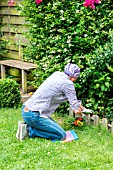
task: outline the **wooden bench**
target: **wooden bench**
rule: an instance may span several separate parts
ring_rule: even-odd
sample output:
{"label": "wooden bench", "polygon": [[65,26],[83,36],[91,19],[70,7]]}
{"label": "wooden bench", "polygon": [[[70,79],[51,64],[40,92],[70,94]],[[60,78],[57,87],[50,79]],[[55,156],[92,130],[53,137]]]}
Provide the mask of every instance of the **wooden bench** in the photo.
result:
{"label": "wooden bench", "polygon": [[4,79],[5,77],[5,66],[9,66],[15,68],[17,68],[21,70],[22,80],[22,92],[23,94],[27,92],[27,71],[32,70],[30,69],[34,69],[38,66],[36,64],[25,62],[18,60],[2,60],[4,61],[0,61],[1,69],[1,78]]}

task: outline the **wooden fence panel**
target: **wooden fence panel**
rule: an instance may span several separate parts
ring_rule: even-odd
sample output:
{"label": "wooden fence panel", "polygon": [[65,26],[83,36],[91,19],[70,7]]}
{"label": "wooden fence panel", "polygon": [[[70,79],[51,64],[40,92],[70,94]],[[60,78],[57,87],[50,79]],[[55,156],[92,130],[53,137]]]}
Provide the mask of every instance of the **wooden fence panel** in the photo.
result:
{"label": "wooden fence panel", "polygon": [[7,41],[9,42],[6,48],[7,49],[10,51],[6,54],[2,56],[1,57],[1,61],[3,56],[4,59],[4,57],[12,59],[23,60],[22,55],[23,57],[22,51],[23,51],[22,49],[25,44],[29,42],[28,41],[23,34],[24,33],[27,31],[27,21],[26,23],[25,18],[20,15],[21,13],[22,12],[18,10],[17,7],[22,1],[23,0],[15,0],[15,3],[12,7],[8,6],[8,0],[3,0],[5,1],[0,2],[0,8],[1,8],[0,12],[0,16],[2,19],[2,23],[0,23],[2,25],[1,30],[3,34],[2,38],[1,36],[0,39],[3,40]]}

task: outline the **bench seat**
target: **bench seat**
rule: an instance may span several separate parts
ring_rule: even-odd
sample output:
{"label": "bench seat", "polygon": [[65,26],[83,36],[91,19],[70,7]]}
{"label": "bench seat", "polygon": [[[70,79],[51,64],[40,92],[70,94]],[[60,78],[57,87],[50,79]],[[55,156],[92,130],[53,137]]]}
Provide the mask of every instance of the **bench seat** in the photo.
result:
{"label": "bench seat", "polygon": [[27,71],[29,71],[29,70],[37,68],[37,65],[32,63],[20,61],[21,60],[2,60],[4,61],[0,61],[1,69],[1,78],[4,79],[5,77],[5,66],[7,66],[20,69],[21,70],[22,80],[22,92],[23,94],[27,92]]}

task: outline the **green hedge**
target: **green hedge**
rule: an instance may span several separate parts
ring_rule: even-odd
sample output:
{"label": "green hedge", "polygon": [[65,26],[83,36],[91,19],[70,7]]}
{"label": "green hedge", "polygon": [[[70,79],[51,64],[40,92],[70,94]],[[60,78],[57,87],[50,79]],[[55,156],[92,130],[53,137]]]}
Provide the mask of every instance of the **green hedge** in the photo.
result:
{"label": "green hedge", "polygon": [[82,99],[84,106],[87,102],[87,107],[94,109],[96,111],[102,115],[104,110],[109,107],[108,101],[112,98],[111,93],[112,88],[113,84],[112,77],[113,79],[113,55],[112,51],[113,35],[113,4],[109,1],[106,0],[101,2],[101,4],[97,5],[93,11],[92,9],[83,7],[83,2],[72,0],[60,0],[62,1],[54,0],[44,0],[40,5],[36,5],[35,0],[26,0],[20,7],[23,12],[24,16],[26,17],[29,30],[26,35],[30,42],[27,46],[25,50],[24,55],[29,61],[31,59],[38,64],[38,69],[34,72],[35,80],[33,83],[37,86],[39,86],[45,78],[46,78],[52,73],[57,70],[63,71],[64,65],[68,63],[71,59],[75,63],[79,65],[81,69],[81,75],[75,84],[76,89],[77,93],[79,99]]}
{"label": "green hedge", "polygon": [[15,81],[11,79],[2,79],[4,80],[0,80],[0,108],[3,107],[17,107],[19,104],[21,98],[19,88],[19,84]]}

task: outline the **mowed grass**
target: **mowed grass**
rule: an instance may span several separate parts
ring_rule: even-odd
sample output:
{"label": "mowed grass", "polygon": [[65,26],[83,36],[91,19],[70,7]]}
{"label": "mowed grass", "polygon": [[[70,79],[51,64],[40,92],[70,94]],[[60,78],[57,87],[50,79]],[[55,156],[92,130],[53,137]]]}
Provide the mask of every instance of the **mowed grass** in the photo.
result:
{"label": "mowed grass", "polygon": [[80,139],[71,142],[65,143],[54,142],[54,143],[50,140],[43,139],[39,138],[30,139],[26,138],[25,140],[21,141],[17,140],[15,136],[17,129],[19,119],[22,120],[21,115],[21,108],[17,109],[0,109],[0,170],[57,170],[96,170],[113,170],[113,134],[106,130],[99,127],[87,126],[85,125],[81,127],[76,127],[72,125],[73,119],[67,116],[61,117],[54,115],[53,118],[61,124],[65,130],[69,130],[74,129]]}

